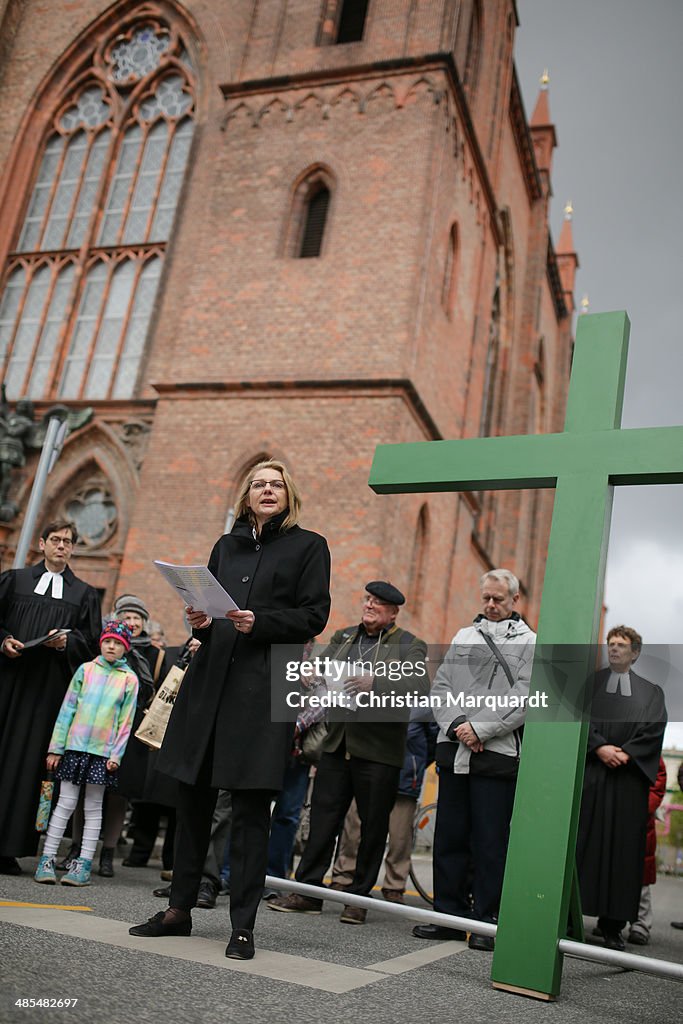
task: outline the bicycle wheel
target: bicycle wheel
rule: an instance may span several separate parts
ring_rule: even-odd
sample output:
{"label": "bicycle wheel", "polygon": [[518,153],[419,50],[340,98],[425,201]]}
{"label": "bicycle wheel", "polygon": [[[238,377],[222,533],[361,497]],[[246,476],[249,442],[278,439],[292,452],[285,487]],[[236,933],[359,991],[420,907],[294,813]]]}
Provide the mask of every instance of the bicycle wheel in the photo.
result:
{"label": "bicycle wheel", "polygon": [[437,803],[417,807],[414,821],[413,842],[413,850],[409,874],[417,892],[429,905],[433,905],[433,873],[432,862],[434,831]]}

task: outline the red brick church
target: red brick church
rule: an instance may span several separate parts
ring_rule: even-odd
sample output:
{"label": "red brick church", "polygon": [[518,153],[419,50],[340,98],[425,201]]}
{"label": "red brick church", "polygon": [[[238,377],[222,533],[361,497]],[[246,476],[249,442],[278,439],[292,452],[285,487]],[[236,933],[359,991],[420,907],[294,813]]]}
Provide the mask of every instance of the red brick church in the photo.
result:
{"label": "red brick church", "polygon": [[[183,637],[181,605],[151,565],[152,558],[202,563],[229,520],[239,479],[252,462],[270,454],[288,462],[305,498],[302,524],[327,535],[333,555],[333,625],[356,620],[364,581],[388,577],[409,596],[401,622],[434,642],[444,642],[474,611],[477,578],[492,564],[513,568],[523,583],[527,617],[537,617],[552,502],[551,492],[375,496],[366,484],[376,444],[562,430],[571,356],[575,255],[568,219],[556,250],[547,227],[555,133],[544,88],[528,123],[512,56],[518,19],[514,0],[222,0],[0,1],[0,371],[10,405],[31,398],[36,421],[57,401],[93,416],[71,433],[49,481],[42,515],[69,515],[81,529],[74,569],[101,590],[105,609],[123,591],[140,593],[173,641]],[[2,568],[10,567],[39,454],[33,450],[12,472],[10,496],[20,511],[0,526]]]}

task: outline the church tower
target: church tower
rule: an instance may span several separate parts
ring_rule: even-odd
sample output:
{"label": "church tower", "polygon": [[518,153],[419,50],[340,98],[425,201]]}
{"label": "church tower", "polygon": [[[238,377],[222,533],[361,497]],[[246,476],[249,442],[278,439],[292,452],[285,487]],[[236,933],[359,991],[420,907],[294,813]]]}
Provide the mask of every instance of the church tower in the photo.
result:
{"label": "church tower", "polygon": [[[141,594],[174,641],[183,633],[179,603],[151,567],[151,559],[203,562],[229,518],[241,474],[265,454],[287,461],[304,497],[302,524],[326,534],[333,555],[333,626],[358,619],[357,599],[368,579],[388,578],[408,595],[401,623],[438,643],[475,612],[478,575],[493,565],[506,565],[521,576],[531,620],[538,610],[550,510],[549,495],[374,495],[366,485],[374,448],[380,443],[561,430],[569,371],[573,276],[560,270],[548,229],[549,161],[555,141],[552,124],[528,127],[513,61],[515,0],[439,0],[417,5],[403,0],[125,1],[56,5],[0,0],[0,166],[7,168],[0,182],[0,367],[11,403],[28,394],[39,415],[58,400],[93,417],[70,436],[51,482],[45,508],[75,516],[84,538],[78,571],[102,589],[107,607],[122,590]],[[15,498],[23,508],[37,460],[29,451],[26,466],[15,474]],[[21,524],[21,514],[2,526],[6,568]]]}

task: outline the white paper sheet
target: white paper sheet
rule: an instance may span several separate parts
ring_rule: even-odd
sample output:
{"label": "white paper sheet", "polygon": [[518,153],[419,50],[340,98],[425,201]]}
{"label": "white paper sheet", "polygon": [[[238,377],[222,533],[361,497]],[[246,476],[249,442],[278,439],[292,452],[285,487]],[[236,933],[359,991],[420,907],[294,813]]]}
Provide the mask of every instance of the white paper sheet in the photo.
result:
{"label": "white paper sheet", "polygon": [[227,612],[239,609],[237,604],[216,579],[207,567],[198,565],[177,565],[156,560],[154,564],[163,576],[180,596],[184,603],[215,618],[224,618]]}

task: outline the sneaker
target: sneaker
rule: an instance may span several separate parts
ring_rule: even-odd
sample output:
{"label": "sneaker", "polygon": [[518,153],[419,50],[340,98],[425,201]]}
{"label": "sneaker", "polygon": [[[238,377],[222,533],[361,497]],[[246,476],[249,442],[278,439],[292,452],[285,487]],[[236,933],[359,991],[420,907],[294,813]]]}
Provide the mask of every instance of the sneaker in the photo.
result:
{"label": "sneaker", "polygon": [[57,871],[69,871],[80,852],[80,845],[72,843],[67,854],[59,861],[58,860],[55,866]]}
{"label": "sneaker", "polygon": [[403,904],[405,903],[403,891],[397,890],[382,888],[381,891],[382,896],[385,901],[396,904]]}
{"label": "sneaker", "polygon": [[290,894],[268,902],[268,908],[276,911],[312,914],[321,915],[323,900],[317,899],[295,893]]}
{"label": "sneaker", "polygon": [[73,862],[72,866],[66,875],[64,875],[61,881],[61,885],[74,886],[86,886],[91,884],[91,874],[92,860],[88,860],[79,857]]}
{"label": "sneaker", "polygon": [[55,857],[41,856],[34,876],[36,882],[47,884],[56,884],[57,880],[55,872]]}
{"label": "sneaker", "polygon": [[362,925],[366,923],[367,910],[364,908],[348,905],[344,907],[339,919],[340,923],[346,923],[358,925]]}

